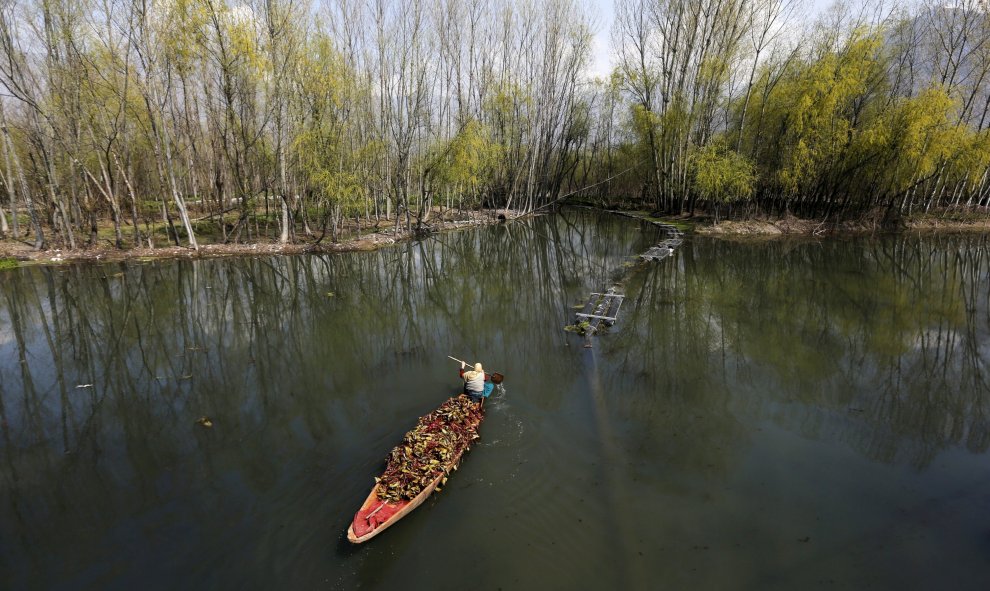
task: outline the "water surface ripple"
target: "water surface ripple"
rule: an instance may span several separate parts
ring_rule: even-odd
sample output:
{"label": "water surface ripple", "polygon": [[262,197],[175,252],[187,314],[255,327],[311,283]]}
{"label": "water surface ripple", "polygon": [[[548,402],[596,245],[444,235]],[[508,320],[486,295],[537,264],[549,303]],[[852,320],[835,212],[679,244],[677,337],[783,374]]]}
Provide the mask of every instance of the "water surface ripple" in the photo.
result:
{"label": "water surface ripple", "polygon": [[[691,237],[669,260],[639,266],[630,257],[658,240],[658,229],[628,219],[573,212],[518,223],[446,234],[372,253],[24,268],[0,274],[0,589],[601,589],[985,588],[990,572],[990,247],[982,236],[918,236],[736,243]],[[356,548],[343,535],[390,449],[417,419],[456,390],[456,369],[446,354],[479,361],[507,376],[505,395],[490,403],[482,439],[442,492],[378,539]],[[562,331],[577,303],[617,280],[628,297],[618,326],[591,342]],[[208,430],[195,422],[205,415],[215,424]]]}

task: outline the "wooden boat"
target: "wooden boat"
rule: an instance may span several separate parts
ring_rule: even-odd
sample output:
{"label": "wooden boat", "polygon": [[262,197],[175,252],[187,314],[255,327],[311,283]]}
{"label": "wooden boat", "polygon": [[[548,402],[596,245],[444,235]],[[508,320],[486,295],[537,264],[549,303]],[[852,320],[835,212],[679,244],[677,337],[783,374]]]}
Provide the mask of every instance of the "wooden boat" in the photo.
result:
{"label": "wooden boat", "polygon": [[[438,476],[434,479],[412,500],[403,500],[398,502],[384,501],[377,497],[382,485],[377,482],[354,517],[347,531],[348,540],[355,544],[364,542],[374,537],[404,517],[424,502],[447,476],[458,467],[460,461],[467,447],[451,459]],[[481,418],[473,425],[476,429],[485,416],[481,414]],[[483,403],[478,402],[480,409]]]}

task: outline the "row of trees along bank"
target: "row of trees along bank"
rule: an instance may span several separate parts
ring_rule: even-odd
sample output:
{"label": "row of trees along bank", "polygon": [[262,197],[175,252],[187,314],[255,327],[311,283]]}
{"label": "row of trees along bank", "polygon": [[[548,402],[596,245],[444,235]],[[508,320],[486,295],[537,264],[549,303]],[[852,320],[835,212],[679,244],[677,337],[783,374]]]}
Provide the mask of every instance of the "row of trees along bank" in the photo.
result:
{"label": "row of trees along bank", "polygon": [[407,227],[443,208],[500,207],[529,211],[570,194],[675,214],[704,209],[737,215],[760,211],[821,216],[881,211],[890,216],[954,206],[987,206],[990,195],[990,15],[987,0],[836,5],[809,23],[800,0],[616,0],[612,30],[614,71],[604,79],[591,79],[593,11],[580,0],[0,0],[0,207],[1,231],[42,247],[54,242],[71,248],[106,238],[118,245],[147,243],[162,226],[170,239],[197,247],[197,234],[224,241],[297,240],[304,235],[337,238],[345,220],[385,220]]}
{"label": "row of trees along bank", "polygon": [[793,27],[806,6],[791,0],[689,2],[685,0],[618,0],[615,36],[620,53],[617,84],[632,103],[631,125],[639,152],[645,158],[656,208],[663,211],[694,210],[697,204],[745,203],[756,209],[820,216],[877,210],[894,215],[932,207],[988,205],[990,154],[990,14],[986,0],[910,3],[873,2],[832,6],[812,27]]}

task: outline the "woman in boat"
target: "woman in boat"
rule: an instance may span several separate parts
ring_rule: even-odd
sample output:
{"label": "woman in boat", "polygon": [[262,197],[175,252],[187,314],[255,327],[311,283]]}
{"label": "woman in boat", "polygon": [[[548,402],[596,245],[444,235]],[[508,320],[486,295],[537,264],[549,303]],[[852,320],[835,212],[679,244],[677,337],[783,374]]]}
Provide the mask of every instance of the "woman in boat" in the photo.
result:
{"label": "woman in boat", "polygon": [[466,370],[466,362],[461,362],[460,376],[465,381],[464,393],[471,397],[474,401],[480,401],[485,395],[485,383],[488,379],[480,362],[474,364],[474,370]]}

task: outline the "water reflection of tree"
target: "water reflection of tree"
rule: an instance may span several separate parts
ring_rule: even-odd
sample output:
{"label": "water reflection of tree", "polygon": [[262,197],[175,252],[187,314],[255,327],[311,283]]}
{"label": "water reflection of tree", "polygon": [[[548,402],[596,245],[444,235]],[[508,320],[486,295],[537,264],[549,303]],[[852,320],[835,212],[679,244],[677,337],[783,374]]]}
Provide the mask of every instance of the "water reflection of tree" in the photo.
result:
{"label": "water reflection of tree", "polygon": [[[647,415],[639,428],[642,436],[692,428],[691,413],[715,413],[702,423],[707,429],[693,435],[694,441],[723,441],[727,446],[738,433],[732,417],[757,419],[768,416],[784,427],[812,437],[838,437],[872,458],[886,462],[905,461],[922,468],[946,447],[964,446],[975,452],[985,452],[990,442],[987,415],[990,393],[986,380],[988,324],[988,249],[986,237],[895,237],[881,240],[739,244],[696,239],[679,252],[678,267],[657,265],[631,290],[640,289],[635,313],[624,328],[620,348],[626,369],[658,392],[657,402],[647,401],[648,410],[661,407],[668,411],[663,418]],[[666,437],[656,448],[668,461],[707,461],[691,457],[710,446],[679,445]],[[688,385],[683,375],[694,376]]]}
{"label": "water reflection of tree", "polygon": [[[674,258],[646,267],[632,275],[626,290],[630,297],[618,331],[602,340],[606,356],[620,360],[607,379],[614,393],[609,402],[614,421],[624,417],[628,435],[622,439],[629,455],[642,459],[633,469],[635,479],[648,478],[675,468],[707,478],[722,475],[732,457],[728,453],[743,435],[730,409],[731,397],[722,357],[716,353],[721,337],[717,323],[704,308],[705,289],[717,294],[718,275],[701,278],[689,242]],[[668,481],[667,486],[691,486]]]}
{"label": "water reflection of tree", "polygon": [[[107,547],[91,540],[92,532],[112,532],[126,522],[139,528],[164,502],[191,540],[221,539],[220,545],[244,543],[243,528],[264,525],[230,512],[281,491],[271,510],[284,506],[285,487],[302,496],[292,471],[322,465],[331,479],[346,476],[354,485],[315,483],[353,501],[364,487],[347,467],[354,461],[378,463],[397,433],[453,386],[447,352],[482,358],[492,368],[510,368],[518,388],[540,376],[575,374],[564,356],[535,360],[531,352],[561,347],[570,304],[603,285],[625,256],[644,247],[644,237],[628,232],[629,222],[604,218],[596,224],[574,224],[568,216],[556,216],[474,231],[452,233],[371,253],[331,256],[242,259],[30,269],[6,273],[0,309],[0,417],[3,421],[3,507],[0,511],[0,538],[20,541],[0,558],[1,568],[16,580],[41,571],[47,556],[74,557],[44,575],[54,582],[100,557]],[[567,390],[542,392],[525,403],[553,409],[566,401]],[[435,386],[420,393],[400,391],[400,379]],[[201,414],[213,417],[217,426],[208,431],[193,424]]]}
{"label": "water reflection of tree", "polygon": [[[54,582],[104,555],[107,545],[93,542],[92,533],[182,523],[192,548],[285,543],[268,522],[336,520],[364,494],[367,483],[353,477],[380,468],[381,456],[414,418],[455,387],[448,353],[481,358],[490,368],[507,369],[517,411],[562,421],[581,405],[595,413],[596,433],[567,433],[565,440],[601,460],[634,462],[601,470],[636,486],[665,472],[682,475],[662,482],[674,492],[712,490],[704,481],[722,479],[752,427],[767,419],[806,437],[839,439],[875,460],[926,466],[940,450],[959,445],[983,453],[990,442],[988,423],[988,244],[986,238],[936,237],[853,241],[740,244],[694,239],[666,261],[637,268],[627,279],[628,300],[618,329],[596,340],[590,353],[562,330],[576,302],[613,281],[623,262],[655,238],[626,220],[567,215],[439,236],[375,252],[349,255],[24,269],[6,273],[0,303],[0,419],[3,423],[0,539],[7,540],[0,567],[14,582],[41,571]],[[212,431],[193,424],[203,414],[216,419]],[[50,556],[72,557],[52,569]]]}

